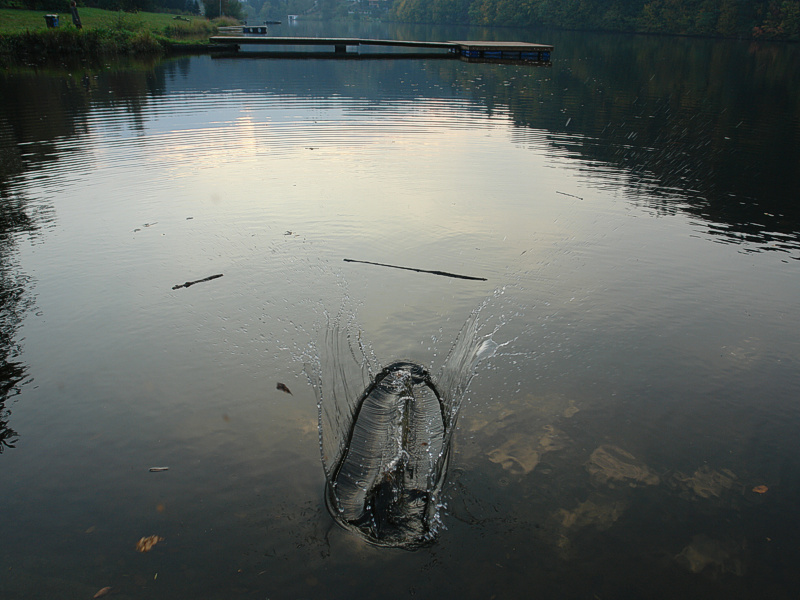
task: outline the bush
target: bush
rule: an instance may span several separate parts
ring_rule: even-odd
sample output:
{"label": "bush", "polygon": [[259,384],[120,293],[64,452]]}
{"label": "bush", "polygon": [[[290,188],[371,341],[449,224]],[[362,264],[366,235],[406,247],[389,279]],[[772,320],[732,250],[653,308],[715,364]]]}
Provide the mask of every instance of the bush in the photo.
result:
{"label": "bush", "polygon": [[236,26],[241,24],[240,21],[232,17],[226,16],[220,16],[222,17],[217,17],[211,20],[211,21],[216,28],[227,26]]}
{"label": "bush", "polygon": [[194,20],[190,22],[178,21],[165,27],[163,32],[166,37],[174,39],[181,39],[203,37],[207,37],[217,32],[217,25],[207,20]]}
{"label": "bush", "polygon": [[128,52],[132,52],[138,54],[158,54],[163,51],[163,47],[159,39],[149,30],[145,30],[134,33],[128,40]]}
{"label": "bush", "polygon": [[112,29],[79,30],[74,28],[29,30],[18,34],[0,35],[0,53],[26,59],[60,56],[92,56],[122,54],[160,54],[164,52],[164,47],[161,41],[149,30],[134,32]]}

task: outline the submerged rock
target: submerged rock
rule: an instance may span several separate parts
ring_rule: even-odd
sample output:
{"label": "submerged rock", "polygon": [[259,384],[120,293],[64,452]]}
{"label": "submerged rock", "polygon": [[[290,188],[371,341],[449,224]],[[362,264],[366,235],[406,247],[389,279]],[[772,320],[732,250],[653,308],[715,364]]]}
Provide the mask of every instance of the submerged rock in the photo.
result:
{"label": "submerged rock", "polygon": [[519,435],[508,440],[499,447],[487,453],[488,458],[491,462],[499,464],[506,470],[515,475],[526,475],[534,470],[540,461],[541,455],[536,441],[527,436]]}
{"label": "submerged rock", "polygon": [[657,485],[661,482],[659,476],[648,468],[645,464],[623,449],[610,445],[600,445],[592,454],[586,465],[587,470],[599,483],[605,483],[613,481],[625,482],[633,486],[639,483],[647,485]]}
{"label": "submerged rock", "polygon": [[543,454],[564,448],[566,444],[564,434],[551,425],[546,425],[538,432],[534,434],[526,434],[518,433],[509,438],[499,447],[487,453],[489,460],[500,465],[514,475],[526,475],[533,471],[539,463]]}
{"label": "submerged rock", "polygon": [[551,515],[550,524],[553,534],[556,551],[561,558],[567,560],[573,558],[574,550],[573,543],[578,539],[585,539],[592,536],[592,529],[596,533],[601,533],[611,528],[622,516],[628,508],[629,503],[626,498],[613,497],[603,493],[592,493],[585,501],[581,502],[572,510],[560,509]]}
{"label": "submerged rock", "polygon": [[593,526],[600,531],[604,531],[610,528],[621,516],[627,507],[627,502],[623,499],[605,498],[595,494],[579,504],[572,512],[561,508],[558,513],[562,526],[566,529],[579,529],[589,526]]}
{"label": "submerged rock", "polygon": [[720,498],[726,493],[734,488],[741,488],[736,474],[728,469],[716,470],[707,465],[703,465],[690,475],[677,471],[673,473],[670,484],[680,490],[688,492],[695,498],[712,499]]}
{"label": "submerged rock", "polygon": [[725,573],[729,573],[741,576],[744,572],[744,564],[740,557],[741,545],[713,539],[704,534],[700,534],[693,537],[692,541],[684,547],[680,553],[674,558],[676,562],[691,572],[697,574],[704,571],[713,577]]}

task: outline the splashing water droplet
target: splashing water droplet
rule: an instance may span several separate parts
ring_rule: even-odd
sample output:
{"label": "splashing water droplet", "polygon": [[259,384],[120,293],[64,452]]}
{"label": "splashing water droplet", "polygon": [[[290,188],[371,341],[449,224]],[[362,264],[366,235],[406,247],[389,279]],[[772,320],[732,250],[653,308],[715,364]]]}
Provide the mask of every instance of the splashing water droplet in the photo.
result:
{"label": "splashing water droplet", "polygon": [[[445,480],[455,426],[464,397],[480,363],[495,356],[510,342],[498,343],[493,337],[506,322],[505,315],[489,335],[480,335],[482,310],[491,304],[491,297],[473,312],[462,327],[442,367],[433,377],[423,365],[409,361],[396,361],[383,368],[369,345],[364,342],[353,312],[342,309],[334,318],[326,313],[327,322],[318,351],[306,357],[306,372],[317,396],[321,455],[326,478],[326,505],[336,522],[375,545],[413,549],[432,543],[443,528],[441,492]],[[491,314],[484,324],[495,317]]]}

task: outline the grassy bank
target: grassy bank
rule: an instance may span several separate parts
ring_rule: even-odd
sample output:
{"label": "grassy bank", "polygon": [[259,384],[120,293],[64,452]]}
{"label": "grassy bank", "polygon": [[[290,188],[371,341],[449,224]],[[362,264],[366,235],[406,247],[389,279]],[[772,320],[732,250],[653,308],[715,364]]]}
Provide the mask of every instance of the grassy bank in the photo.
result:
{"label": "grassy bank", "polygon": [[10,9],[0,9],[0,55],[28,60],[51,58],[55,56],[92,57],[107,55],[132,54],[136,55],[159,54],[207,43],[209,36],[216,34],[218,26],[236,23],[228,19],[210,21],[202,17],[152,13],[131,13],[108,11],[100,9],[79,8],[83,29],[78,29],[73,25],[70,13],[59,13],[59,28],[47,28],[44,16],[48,12]]}

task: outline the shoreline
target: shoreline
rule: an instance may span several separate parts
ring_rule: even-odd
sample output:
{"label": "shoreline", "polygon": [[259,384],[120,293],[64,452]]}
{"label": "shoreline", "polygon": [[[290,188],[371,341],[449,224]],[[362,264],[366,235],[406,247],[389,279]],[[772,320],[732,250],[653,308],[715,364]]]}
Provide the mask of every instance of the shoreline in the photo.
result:
{"label": "shoreline", "polygon": [[235,25],[240,22],[227,16],[210,20],[198,16],[140,12],[131,13],[93,8],[82,8],[81,13],[82,28],[77,28],[67,15],[60,15],[60,25],[45,27],[45,15],[43,11],[12,9],[0,9],[0,62],[22,61],[35,64],[49,62],[54,59],[87,60],[132,57],[145,58],[178,54],[210,52],[209,38],[218,33],[220,26]]}
{"label": "shoreline", "polygon": [[0,34],[0,58],[8,60],[45,61],[55,58],[68,58],[87,59],[101,57],[112,57],[127,56],[144,57],[193,53],[198,54],[212,52],[212,45],[207,42],[181,42],[156,35],[149,31],[133,32],[102,29],[83,30],[71,29],[50,29],[8,34]]}

